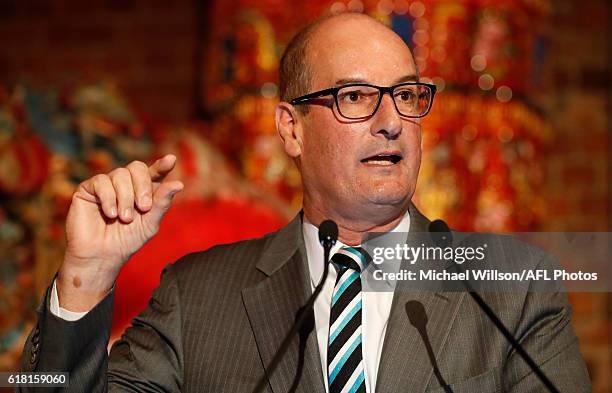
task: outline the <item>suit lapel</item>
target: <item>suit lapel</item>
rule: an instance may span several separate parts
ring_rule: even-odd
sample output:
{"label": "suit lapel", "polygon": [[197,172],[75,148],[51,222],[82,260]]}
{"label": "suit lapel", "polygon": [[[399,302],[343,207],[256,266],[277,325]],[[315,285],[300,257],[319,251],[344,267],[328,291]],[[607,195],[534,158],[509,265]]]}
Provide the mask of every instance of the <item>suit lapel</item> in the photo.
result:
{"label": "suit lapel", "polygon": [[[308,269],[302,231],[301,218],[299,214],[295,219],[274,236],[256,267],[268,276],[255,286],[242,290],[243,301],[263,363],[267,368],[287,333],[292,327],[299,309],[303,306],[311,293]],[[298,334],[295,338],[273,374],[269,375],[267,370],[268,381],[274,392],[288,392],[295,381],[301,350],[303,354],[302,374],[296,391],[325,392],[316,335],[314,328],[304,341]]]}
{"label": "suit lapel", "polygon": [[[410,292],[410,282],[399,282],[395,292],[384,341],[377,379],[376,393],[387,393],[405,391],[424,392],[433,374],[433,367],[427,352],[424,341],[418,331],[409,321],[406,310],[406,304],[410,301],[416,301],[422,304],[427,317],[426,331],[434,354],[437,359],[445,343],[465,292],[450,293],[420,292]],[[410,232],[428,232],[429,221],[411,204],[410,209]]]}
{"label": "suit lapel", "polygon": [[377,380],[377,393],[387,393],[405,391],[424,392],[433,374],[433,367],[429,358],[424,341],[415,327],[411,325],[406,312],[406,304],[410,301],[416,301],[422,304],[426,312],[428,321],[426,328],[431,346],[437,360],[440,354],[465,293],[452,293],[447,296],[442,294],[421,292],[413,293],[396,291],[384,342]]}

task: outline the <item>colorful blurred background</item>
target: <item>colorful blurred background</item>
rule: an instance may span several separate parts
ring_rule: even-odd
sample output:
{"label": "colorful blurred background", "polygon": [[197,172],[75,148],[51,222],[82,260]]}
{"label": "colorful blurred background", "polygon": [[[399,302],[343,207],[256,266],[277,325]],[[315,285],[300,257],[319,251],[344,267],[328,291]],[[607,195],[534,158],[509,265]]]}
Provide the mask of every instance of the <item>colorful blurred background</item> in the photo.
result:
{"label": "colorful blurred background", "polygon": [[[180,157],[176,176],[187,185],[163,223],[160,234],[131,259],[118,280],[113,336],[117,337],[132,317],[144,307],[164,265],[188,252],[273,231],[288,221],[299,209],[301,201],[299,174],[283,152],[273,124],[279,56],[289,39],[301,26],[321,15],[349,10],[368,13],[394,29],[412,48],[424,79],[439,86],[433,109],[423,123],[425,153],[415,201],[429,218],[442,218],[460,230],[517,231],[611,231],[610,182],[610,3],[606,0],[429,0],[369,0],[292,2],[277,0],[146,1],[142,0],[57,1],[0,1],[0,371],[17,370],[22,345],[34,320],[36,307],[61,262],[64,244],[64,219],[76,184],[92,175],[136,159],[150,162],[169,151]],[[573,321],[597,393],[611,391],[612,294],[606,293],[572,293]]]}

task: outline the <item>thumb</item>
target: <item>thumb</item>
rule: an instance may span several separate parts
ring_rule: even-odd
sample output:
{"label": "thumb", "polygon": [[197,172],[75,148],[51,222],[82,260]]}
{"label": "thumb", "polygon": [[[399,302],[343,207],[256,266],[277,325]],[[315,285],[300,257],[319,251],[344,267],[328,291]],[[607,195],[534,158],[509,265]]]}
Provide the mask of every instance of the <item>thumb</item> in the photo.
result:
{"label": "thumb", "polygon": [[161,183],[153,195],[153,200],[152,207],[148,215],[155,228],[158,228],[161,220],[170,207],[174,196],[179,192],[183,190],[184,186],[181,181],[169,181]]}

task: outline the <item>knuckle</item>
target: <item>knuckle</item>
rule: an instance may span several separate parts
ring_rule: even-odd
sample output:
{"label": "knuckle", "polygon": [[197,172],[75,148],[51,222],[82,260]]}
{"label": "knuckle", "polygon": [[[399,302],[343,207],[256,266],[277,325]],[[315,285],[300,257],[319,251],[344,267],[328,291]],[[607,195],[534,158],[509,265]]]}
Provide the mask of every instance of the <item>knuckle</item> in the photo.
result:
{"label": "knuckle", "polygon": [[138,160],[135,160],[133,161],[127,165],[127,168],[131,170],[144,170],[148,169],[147,165],[143,162]]}
{"label": "knuckle", "polygon": [[107,176],[103,174],[100,174],[93,176],[91,179],[92,184],[97,188],[98,188],[106,183]]}
{"label": "knuckle", "polygon": [[129,171],[127,168],[123,167],[120,167],[115,169],[108,175],[113,179],[115,179],[119,177],[124,177],[127,175],[129,175]]}
{"label": "knuckle", "polygon": [[79,183],[74,192],[73,195],[77,193],[81,190],[85,189],[87,187],[88,183],[95,184],[94,178],[90,178],[86,180],[85,180],[80,183]]}

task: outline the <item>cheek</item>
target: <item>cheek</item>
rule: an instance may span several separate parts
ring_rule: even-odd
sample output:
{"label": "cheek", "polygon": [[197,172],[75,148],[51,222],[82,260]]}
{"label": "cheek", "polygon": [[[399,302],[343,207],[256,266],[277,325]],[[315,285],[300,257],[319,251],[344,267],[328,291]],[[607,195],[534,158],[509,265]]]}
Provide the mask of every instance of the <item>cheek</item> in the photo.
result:
{"label": "cheek", "polygon": [[405,163],[411,168],[418,169],[420,165],[422,153],[422,134],[419,125],[413,124],[406,128],[405,150],[407,153],[407,157],[404,158],[409,162]]}
{"label": "cheek", "polygon": [[[305,125],[304,140],[303,138],[304,159],[308,161],[313,167],[328,168],[340,168],[346,166],[346,161],[350,156],[349,151],[351,146],[350,141],[347,137],[351,132],[351,130],[338,127],[338,124],[330,113],[314,113],[315,111],[324,109],[329,112],[328,108],[312,108],[312,120]],[[328,175],[333,175],[333,173],[328,173]]]}
{"label": "cheek", "polygon": [[329,135],[325,132],[321,132],[322,128],[317,128],[317,131],[312,130],[306,133],[303,142],[303,159],[311,165],[309,166],[321,166],[325,163],[329,163],[334,149],[333,141],[329,139]]}
{"label": "cheek", "polygon": [[350,181],[351,176],[347,175],[355,171],[350,160],[351,155],[348,150],[349,146],[343,141],[333,138],[321,136],[320,140],[316,142],[311,142],[310,156],[309,160],[312,167],[317,168],[317,174],[323,178],[339,187]]}
{"label": "cheek", "polygon": [[333,146],[333,141],[329,139],[329,135],[325,130],[324,126],[320,124],[308,124],[308,127],[304,134],[301,159],[303,174],[306,178],[318,183],[323,179],[320,178],[334,169],[328,168],[334,165],[333,153],[335,146]]}

